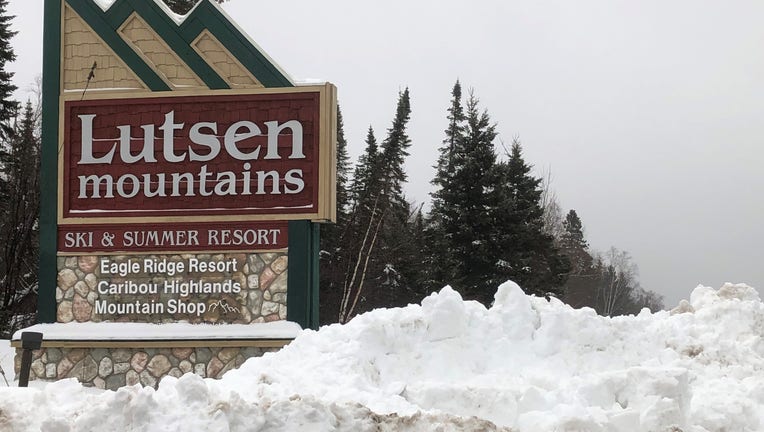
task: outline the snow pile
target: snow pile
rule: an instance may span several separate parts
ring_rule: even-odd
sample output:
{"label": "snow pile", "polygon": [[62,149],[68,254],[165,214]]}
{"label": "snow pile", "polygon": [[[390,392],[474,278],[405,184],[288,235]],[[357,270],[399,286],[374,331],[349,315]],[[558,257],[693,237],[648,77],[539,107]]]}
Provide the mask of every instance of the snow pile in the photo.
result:
{"label": "snow pile", "polygon": [[764,307],[756,290],[745,285],[726,285],[718,290],[700,287],[675,311],[610,319],[597,316],[591,309],[574,310],[558,301],[525,296],[516,284],[509,282],[499,288],[494,306],[488,310],[479,304],[465,301],[449,287],[425,299],[421,306],[376,311],[361,316],[344,326],[329,326],[318,332],[305,331],[290,345],[278,353],[250,360],[239,370],[230,372],[219,382],[190,375],[162,380],[159,389],[132,387],[113,392],[90,391],[71,381],[52,384],[40,389],[0,389],[0,430],[57,432],[114,430],[319,431],[588,431],[626,432],[657,431],[764,431]]}

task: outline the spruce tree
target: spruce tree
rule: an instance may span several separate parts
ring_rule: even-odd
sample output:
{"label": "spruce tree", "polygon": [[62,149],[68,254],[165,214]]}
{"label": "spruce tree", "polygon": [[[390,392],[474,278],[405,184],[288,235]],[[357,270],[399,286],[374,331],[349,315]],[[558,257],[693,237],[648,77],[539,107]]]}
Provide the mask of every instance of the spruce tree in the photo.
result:
{"label": "spruce tree", "polygon": [[597,283],[600,279],[591,254],[584,233],[583,224],[575,210],[570,210],[563,221],[563,232],[559,240],[560,250],[568,259],[570,264],[570,271],[564,288],[563,301],[574,307],[582,307],[586,306],[594,308],[596,304]]}
{"label": "spruce tree", "polygon": [[560,251],[569,258],[571,266],[571,274],[582,274],[590,269],[592,265],[592,258],[588,251],[588,244],[584,237],[583,229],[583,225],[575,210],[570,210],[566,216],[563,222],[564,231],[560,240]]}
{"label": "spruce tree", "polygon": [[346,247],[345,274],[338,317],[340,322],[345,322],[356,314],[376,307],[397,305],[409,287],[409,283],[416,278],[407,272],[410,267],[406,266],[413,254],[410,239],[410,207],[402,193],[402,186],[406,179],[403,164],[411,143],[406,130],[410,114],[409,93],[407,89],[399,94],[395,117],[384,141],[379,147],[371,127],[367,137],[367,147],[356,168],[351,190],[353,200],[352,209],[343,243]]}
{"label": "spruce tree", "polygon": [[495,209],[495,223],[498,230],[493,239],[492,251],[500,252],[495,261],[498,271],[494,283],[499,283],[508,277],[517,282],[529,293],[544,295],[548,293],[560,296],[569,268],[569,261],[556,249],[552,236],[544,233],[543,222],[543,210],[540,204],[542,191],[540,187],[541,179],[531,176],[531,166],[525,162],[519,141],[515,140],[512,145],[508,160],[497,165],[497,170],[500,181],[497,188],[499,205]]}
{"label": "spruce tree", "polygon": [[427,247],[426,259],[424,267],[428,273],[423,283],[425,290],[437,290],[447,284],[455,284],[458,276],[456,257],[452,250],[453,246],[451,239],[458,223],[459,185],[454,181],[455,171],[456,155],[464,155],[460,145],[464,142],[465,124],[466,120],[462,103],[462,89],[458,79],[453,86],[451,104],[447,111],[448,126],[445,131],[445,137],[440,148],[436,174],[435,178],[431,182],[435,188],[431,195],[431,210],[425,232],[425,243]]}
{"label": "spruce tree", "polygon": [[337,155],[336,160],[337,190],[337,213],[338,225],[343,225],[343,221],[348,215],[350,199],[349,192],[350,159],[348,153],[348,147],[344,132],[344,123],[340,108],[338,105],[337,114]]}
{"label": "spruce tree", "polygon": [[367,133],[365,152],[361,155],[355,168],[352,182],[350,187],[349,194],[354,206],[353,213],[356,213],[356,208],[360,205],[368,206],[368,200],[371,195],[377,192],[377,188],[379,181],[377,174],[379,170],[380,157],[378,144],[372,127],[370,126]]}
{"label": "spruce tree", "polygon": [[407,125],[410,119],[411,109],[409,91],[407,87],[399,96],[395,117],[385,139],[382,144],[381,165],[381,190],[393,212],[399,212],[407,208],[406,201],[403,194],[402,187],[408,178],[404,169],[405,158],[409,155],[408,150],[412,144],[407,132]]}
{"label": "spruce tree", "polygon": [[11,44],[11,38],[18,33],[11,29],[11,22],[14,16],[8,15],[7,10],[8,0],[0,0],[0,139],[9,139],[12,132],[12,127],[9,122],[17,115],[19,103],[12,99],[13,93],[17,88],[12,82],[13,74],[7,70],[9,64],[17,58]]}
{"label": "spruce tree", "polygon": [[411,264],[418,258],[415,246],[411,241],[412,235],[412,224],[415,214],[403,192],[403,186],[407,180],[404,165],[411,143],[407,130],[411,113],[410,94],[408,88],[399,94],[394,118],[385,138],[382,142],[379,167],[379,216],[380,226],[378,247],[376,249],[375,264],[372,268],[378,269],[372,275],[375,279],[375,289],[371,290],[367,298],[367,308],[380,307],[403,306],[411,297],[412,282],[418,279],[416,272],[419,267]]}
{"label": "spruce tree", "polygon": [[454,162],[454,175],[452,189],[452,205],[456,205],[450,210],[452,221],[445,224],[447,235],[451,238],[457,273],[456,283],[463,291],[466,297],[480,301],[488,305],[492,299],[496,288],[491,282],[495,269],[491,240],[494,227],[492,213],[497,197],[495,193],[497,180],[495,168],[496,158],[494,143],[497,136],[496,127],[486,110],[480,110],[478,97],[471,93],[466,104],[465,131],[453,154]]}
{"label": "spruce tree", "polygon": [[495,207],[497,174],[495,169],[496,155],[493,143],[497,135],[493,124],[487,111],[480,111],[478,98],[472,92],[467,101],[465,112],[461,104],[461,84],[457,81],[452,91],[452,100],[448,112],[448,125],[440,152],[437,175],[434,180],[433,204],[427,238],[430,243],[431,259],[434,266],[431,289],[436,289],[444,284],[450,284],[461,292],[465,298],[477,300],[489,305],[496,287],[488,285],[496,268],[490,251],[493,224],[491,208]]}

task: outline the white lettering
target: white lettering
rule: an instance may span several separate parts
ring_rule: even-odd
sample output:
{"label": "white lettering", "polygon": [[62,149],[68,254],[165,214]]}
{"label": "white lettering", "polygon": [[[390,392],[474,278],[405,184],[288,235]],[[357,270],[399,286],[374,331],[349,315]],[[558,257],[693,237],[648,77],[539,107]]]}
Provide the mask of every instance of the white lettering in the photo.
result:
{"label": "white lettering", "polygon": [[82,127],[81,137],[82,155],[78,164],[90,164],[111,163],[115,150],[114,145],[109,152],[102,157],[96,158],[93,155],[93,121],[96,116],[97,115],[94,114],[90,115],[78,115],[81,121]]}

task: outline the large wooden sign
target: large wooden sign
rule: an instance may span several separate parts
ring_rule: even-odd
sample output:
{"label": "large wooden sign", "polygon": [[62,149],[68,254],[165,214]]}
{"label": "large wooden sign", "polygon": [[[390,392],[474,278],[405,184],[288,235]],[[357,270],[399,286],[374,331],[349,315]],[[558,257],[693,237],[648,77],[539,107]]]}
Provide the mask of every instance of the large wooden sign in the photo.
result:
{"label": "large wooden sign", "polygon": [[45,29],[41,239],[40,320],[44,322],[177,322],[246,324],[286,319],[307,327],[317,327],[318,223],[335,220],[336,144],[336,89],[332,84],[298,85],[233,23],[217,3],[202,0],[184,17],[173,16],[161,0],[47,0]]}
{"label": "large wooden sign", "polygon": [[273,91],[239,91],[229,94],[219,92],[129,98],[89,98],[85,100],[67,100],[64,104],[64,128],[61,159],[61,223],[80,223],[151,220],[160,217],[181,221],[196,220],[264,220],[306,219],[326,221],[334,220],[336,208],[333,191],[334,158],[332,153],[334,88],[329,84],[316,87],[298,87]]}

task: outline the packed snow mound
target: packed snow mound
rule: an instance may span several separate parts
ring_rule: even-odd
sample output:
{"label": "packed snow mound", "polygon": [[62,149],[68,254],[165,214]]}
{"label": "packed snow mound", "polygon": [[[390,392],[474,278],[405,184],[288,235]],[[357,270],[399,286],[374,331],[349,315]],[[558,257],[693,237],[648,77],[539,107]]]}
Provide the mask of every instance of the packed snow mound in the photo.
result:
{"label": "packed snow mound", "polygon": [[0,389],[0,430],[56,432],[118,430],[143,431],[159,430],[274,431],[545,431],[664,432],[764,431],[764,307],[757,291],[748,286],[728,284],[717,290],[700,286],[676,310],[613,318],[600,317],[592,309],[573,309],[557,300],[526,296],[518,285],[508,282],[499,287],[490,310],[475,302],[465,301],[449,286],[430,296],[419,305],[374,311],[357,317],[348,324],[327,326],[317,332],[306,331],[280,352],[249,360],[238,370],[230,372],[217,382],[190,375],[163,379],[158,389],[130,387],[112,393],[85,389],[72,381],[54,383],[42,389]]}

